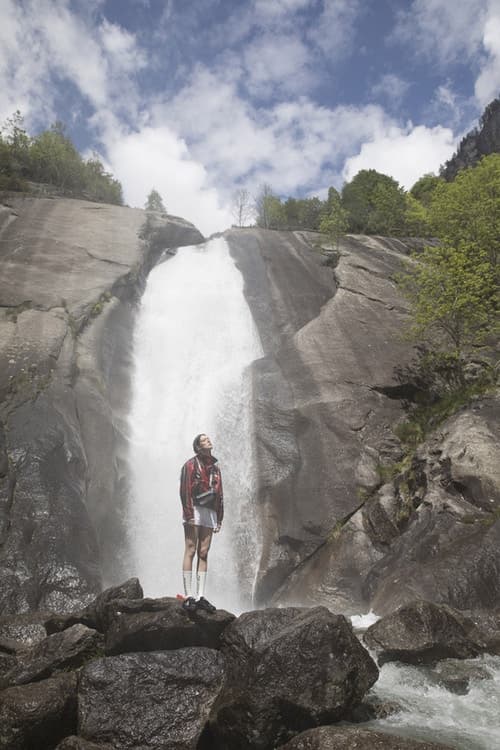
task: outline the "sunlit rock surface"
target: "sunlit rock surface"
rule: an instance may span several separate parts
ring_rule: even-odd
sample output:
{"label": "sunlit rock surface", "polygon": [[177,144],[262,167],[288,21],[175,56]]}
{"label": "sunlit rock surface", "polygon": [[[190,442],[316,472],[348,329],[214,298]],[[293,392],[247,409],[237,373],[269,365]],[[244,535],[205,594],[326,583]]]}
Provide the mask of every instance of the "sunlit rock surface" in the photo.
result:
{"label": "sunlit rock surface", "polygon": [[396,375],[413,361],[414,352],[402,335],[409,314],[394,279],[417,242],[374,237],[346,236],[337,250],[326,254],[319,244],[320,235],[247,229],[230,231],[225,235],[246,281],[245,291],[262,338],[266,356],[254,365],[254,377],[262,551],[256,589],[257,601],[311,605],[322,603],[336,610],[354,614],[372,609],[382,614],[419,596],[465,609],[494,609],[500,607],[500,400],[493,395],[478,400],[448,420],[421,446],[414,462],[393,479],[384,478],[383,467],[396,464],[402,457],[402,448],[392,429],[403,416],[402,399],[411,397],[411,384]]}

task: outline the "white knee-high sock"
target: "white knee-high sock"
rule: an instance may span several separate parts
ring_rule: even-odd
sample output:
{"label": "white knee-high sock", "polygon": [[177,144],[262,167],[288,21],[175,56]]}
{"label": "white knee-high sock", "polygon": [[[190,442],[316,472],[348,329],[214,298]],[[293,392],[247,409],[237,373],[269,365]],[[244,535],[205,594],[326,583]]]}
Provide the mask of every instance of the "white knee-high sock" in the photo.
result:
{"label": "white knee-high sock", "polygon": [[207,572],[197,572],[197,600],[204,596]]}
{"label": "white knee-high sock", "polygon": [[183,579],[184,595],[187,597],[193,597],[192,578],[192,570],[183,570],[182,573]]}

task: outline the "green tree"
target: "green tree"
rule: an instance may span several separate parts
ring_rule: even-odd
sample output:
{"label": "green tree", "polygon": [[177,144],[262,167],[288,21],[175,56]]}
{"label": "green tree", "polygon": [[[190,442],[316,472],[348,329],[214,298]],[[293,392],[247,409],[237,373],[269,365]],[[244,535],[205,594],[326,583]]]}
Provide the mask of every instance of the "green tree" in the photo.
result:
{"label": "green tree", "polygon": [[30,174],[31,159],[30,154],[31,140],[25,130],[22,115],[18,109],[13,115],[4,122],[0,129],[0,187],[8,189],[27,189],[25,179],[29,178]]}
{"label": "green tree", "polygon": [[150,211],[157,211],[163,213],[168,213],[163,203],[162,198],[160,194],[157,190],[153,188],[150,192],[147,198],[145,205],[145,210]]}
{"label": "green tree", "polygon": [[406,203],[405,216],[404,220],[405,228],[405,234],[412,237],[428,237],[432,235],[432,231],[429,218],[429,213],[426,207],[410,193],[407,193],[405,197]]}
{"label": "green tree", "polygon": [[95,153],[92,158],[87,160],[83,166],[83,195],[91,200],[121,205],[123,204],[122,186],[111,174],[105,171],[103,166]]}
{"label": "green tree", "polygon": [[402,234],[404,230],[404,223],[406,204],[404,191],[394,179],[373,169],[360,171],[349,183],[345,184],[342,190],[342,206],[348,213],[350,231],[355,232],[373,234]]}
{"label": "green tree", "polygon": [[439,351],[463,364],[475,349],[489,345],[500,332],[499,313],[500,307],[499,288],[500,212],[500,154],[495,154],[484,158],[476,167],[464,170],[458,174],[454,182],[440,184],[435,189],[429,210],[431,226],[440,241],[438,246],[425,248],[422,254],[413,255],[414,265],[403,277],[403,287],[411,303],[413,320],[411,331],[417,341],[430,342],[434,351]]}
{"label": "green tree", "polygon": [[331,243],[337,248],[341,237],[345,234],[348,228],[348,220],[347,211],[342,207],[340,194],[333,187],[329,189],[327,203],[327,213],[324,214],[319,227],[320,231],[326,234]]}
{"label": "green tree", "polygon": [[297,201],[299,218],[299,224],[301,228],[313,230],[319,230],[320,225],[324,208],[323,202],[317,197],[311,197]]}
{"label": "green tree", "polygon": [[35,181],[50,183],[61,188],[63,192],[80,192],[84,184],[84,169],[82,160],[80,155],[66,134],[64,124],[57,122],[49,129],[39,134],[33,141],[31,149],[32,175]]}
{"label": "green tree", "polygon": [[270,221],[269,210],[271,203],[271,199],[275,197],[271,187],[268,183],[263,183],[260,188],[255,200],[256,224],[262,228],[270,228]]}
{"label": "green tree", "polygon": [[436,187],[442,183],[442,179],[431,173],[427,173],[420,178],[412,187],[409,192],[413,198],[420,202],[424,207],[428,208],[430,205]]}

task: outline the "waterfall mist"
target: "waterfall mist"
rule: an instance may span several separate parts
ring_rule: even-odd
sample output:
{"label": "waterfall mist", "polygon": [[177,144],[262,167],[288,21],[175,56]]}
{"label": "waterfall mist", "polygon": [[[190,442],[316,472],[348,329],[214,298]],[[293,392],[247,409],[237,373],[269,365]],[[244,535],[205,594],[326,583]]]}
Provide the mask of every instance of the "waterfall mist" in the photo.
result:
{"label": "waterfall mist", "polygon": [[139,578],[147,596],[175,596],[182,588],[181,572],[184,541],[179,493],[179,477],[182,464],[193,455],[192,440],[199,433],[207,433],[213,440],[213,454],[219,459],[222,472],[225,501],[225,515],[221,533],[214,534],[210,552],[206,596],[218,606],[235,611],[250,606],[260,544],[254,501],[255,470],[252,417],[252,387],[249,365],[263,354],[260,340],[243,292],[243,278],[236,268],[224,239],[216,238],[203,245],[181,248],[174,257],[156,267],[150,274],[140,306],[134,334],[134,364],[131,407],[129,419],[131,488],[127,523],[129,542],[129,570]]}

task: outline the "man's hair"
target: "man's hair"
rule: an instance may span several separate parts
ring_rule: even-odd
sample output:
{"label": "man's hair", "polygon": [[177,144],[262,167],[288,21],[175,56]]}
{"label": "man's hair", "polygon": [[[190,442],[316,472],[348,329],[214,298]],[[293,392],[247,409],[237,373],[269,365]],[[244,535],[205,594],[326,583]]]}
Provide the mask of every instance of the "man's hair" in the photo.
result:
{"label": "man's hair", "polygon": [[206,433],[200,433],[194,438],[193,443],[193,449],[195,453],[198,453],[200,449],[200,441],[201,437]]}

